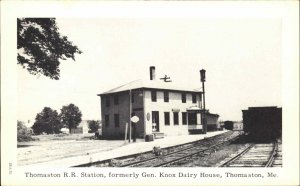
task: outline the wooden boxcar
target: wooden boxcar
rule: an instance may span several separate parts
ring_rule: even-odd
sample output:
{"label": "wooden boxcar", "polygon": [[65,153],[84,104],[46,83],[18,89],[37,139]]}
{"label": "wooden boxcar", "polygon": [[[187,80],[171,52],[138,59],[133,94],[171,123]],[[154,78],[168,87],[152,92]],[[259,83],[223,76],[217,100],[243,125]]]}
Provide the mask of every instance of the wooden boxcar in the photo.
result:
{"label": "wooden boxcar", "polygon": [[246,134],[248,134],[249,138],[254,141],[259,141],[263,142],[267,141],[271,141],[277,138],[281,138],[282,128],[282,108],[272,107],[249,107],[248,110],[242,110],[243,114],[243,120],[244,130]]}

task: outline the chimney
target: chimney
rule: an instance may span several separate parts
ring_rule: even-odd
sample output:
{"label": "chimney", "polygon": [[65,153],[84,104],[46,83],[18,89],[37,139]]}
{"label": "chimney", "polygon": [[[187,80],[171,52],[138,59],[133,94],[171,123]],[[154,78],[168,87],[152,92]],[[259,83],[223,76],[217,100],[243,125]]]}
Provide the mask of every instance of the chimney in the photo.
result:
{"label": "chimney", "polygon": [[150,66],[150,80],[155,80],[155,66]]}

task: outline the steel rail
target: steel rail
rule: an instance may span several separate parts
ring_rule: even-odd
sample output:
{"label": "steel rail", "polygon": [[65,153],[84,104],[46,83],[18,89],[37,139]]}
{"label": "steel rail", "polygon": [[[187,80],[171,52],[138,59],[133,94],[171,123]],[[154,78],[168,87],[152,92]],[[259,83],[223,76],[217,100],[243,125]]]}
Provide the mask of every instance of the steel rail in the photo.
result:
{"label": "steel rail", "polygon": [[224,167],[228,166],[228,165],[236,160],[241,157],[252,148],[255,144],[251,144],[242,151],[235,156],[230,159],[219,166],[220,167]]}
{"label": "steel rail", "polygon": [[[142,163],[146,163],[146,162],[154,160],[158,158],[159,157],[152,157],[154,158],[150,158],[148,159],[142,160],[135,162],[130,163],[119,166],[122,167],[128,167],[133,165],[137,165]],[[185,151],[183,150],[188,150],[194,148],[195,148],[195,146],[191,146],[183,149],[180,149],[176,151],[174,151],[160,157],[166,157],[170,155],[176,154],[177,153]],[[202,145],[201,143],[199,146]]]}
{"label": "steel rail", "polygon": [[[252,144],[250,145],[242,151],[235,156],[230,159],[219,166],[220,167],[226,167],[230,165],[230,164],[234,162],[241,157],[246,154],[249,150],[255,146],[255,144]],[[273,162],[274,162],[274,158],[277,152],[277,149],[278,145],[275,141],[273,144],[272,152],[268,159],[268,160],[264,167],[268,167],[272,166]]]}
{"label": "steel rail", "polygon": [[[169,153],[162,156],[163,157],[167,157],[172,155],[178,153],[195,148],[199,148],[204,147],[202,148],[207,148],[207,145],[209,145],[219,140],[231,138],[229,141],[233,138],[236,138],[240,136],[236,134],[232,131],[228,131],[228,132],[214,136],[209,137],[204,139],[186,143],[167,147],[166,148],[162,148],[163,151],[170,151],[175,150],[172,152],[167,152]],[[109,164],[113,159],[107,159],[105,160],[97,161],[79,165],[73,166],[74,167],[86,167],[90,166],[99,165]],[[136,165],[144,163],[158,159],[158,157],[151,157],[151,158],[138,161],[132,162],[125,164],[119,165],[119,167],[129,167],[133,165]],[[140,155],[147,154],[151,154],[152,151],[146,151],[146,152],[123,156],[121,157],[115,158],[115,160],[119,160],[121,161],[131,157],[135,157],[135,158]],[[178,150],[176,148],[182,148]],[[224,143],[228,141],[223,141]],[[208,148],[209,149],[204,149],[206,150],[210,149]],[[218,145],[213,145],[216,146]]]}
{"label": "steel rail", "polygon": [[214,149],[215,147],[219,147],[226,144],[231,142],[232,141],[236,140],[238,136],[236,137],[235,137],[227,141],[224,141],[222,142],[211,146],[193,153],[189,154],[186,155],[169,161],[165,162],[162,163],[154,166],[155,167],[159,167],[171,164],[180,162],[180,161],[190,157],[194,156],[198,154],[203,153],[210,150]]}
{"label": "steel rail", "polygon": [[[206,145],[210,145],[217,140],[224,138],[224,136],[218,136],[217,138],[213,139],[206,139],[212,141],[205,141],[204,144],[198,143],[202,141],[198,141],[194,143],[190,144],[191,145],[197,145],[195,146],[190,146],[186,148],[177,150],[164,155],[160,157],[155,157],[138,161],[137,162],[133,162],[126,164],[121,165],[120,167],[128,167],[132,166],[137,165],[148,162],[155,160],[159,158],[165,158],[172,155],[183,152],[187,150],[195,149],[200,148],[205,148],[207,149],[200,149],[206,151],[211,148],[213,147],[209,147],[207,148]],[[239,136],[235,136],[234,138],[238,137]],[[233,133],[229,135],[233,135]],[[216,146],[218,145],[213,145]],[[227,142],[226,140],[225,142]]]}
{"label": "steel rail", "polygon": [[276,153],[277,155],[278,145],[277,140],[276,142],[275,140],[274,145],[272,152],[268,161],[265,166],[266,167],[271,167],[273,165],[275,158]]}

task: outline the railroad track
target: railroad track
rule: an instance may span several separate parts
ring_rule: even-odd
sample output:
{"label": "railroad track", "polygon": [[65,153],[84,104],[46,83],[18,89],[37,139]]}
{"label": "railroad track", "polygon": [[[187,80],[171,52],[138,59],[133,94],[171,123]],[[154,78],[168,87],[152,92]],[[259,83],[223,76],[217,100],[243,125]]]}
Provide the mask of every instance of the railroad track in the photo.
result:
{"label": "railroad track", "polygon": [[224,161],[225,162],[220,165],[220,167],[271,167],[274,163],[274,161],[277,156],[278,149],[278,145],[277,141],[272,143],[258,144],[247,144],[246,148],[239,152],[235,155]]}
{"label": "railroad track", "polygon": [[191,158],[194,156],[204,156],[216,151],[217,150],[222,146],[228,144],[232,141],[236,140],[240,133],[234,132],[227,136],[219,136],[215,138],[206,141],[202,143],[197,143],[191,144],[191,146],[183,148],[181,148],[158,157],[152,158],[147,159],[127,164],[121,166],[124,167],[163,167],[181,162]]}
{"label": "railroad track", "polygon": [[282,144],[280,140],[277,144],[277,152],[274,157],[274,161],[273,162],[272,167],[282,167]]}
{"label": "railroad track", "polygon": [[168,164],[175,163],[179,161],[198,154],[205,155],[217,150],[220,146],[225,144],[237,138],[240,134],[240,132],[232,131],[228,131],[228,132],[200,140],[183,144],[173,146],[165,148],[160,149],[162,155],[158,156],[152,151],[148,151],[141,153],[133,154],[112,159],[108,159],[100,161],[87,163],[88,164],[82,164],[73,167],[144,167],[163,166],[167,166]]}

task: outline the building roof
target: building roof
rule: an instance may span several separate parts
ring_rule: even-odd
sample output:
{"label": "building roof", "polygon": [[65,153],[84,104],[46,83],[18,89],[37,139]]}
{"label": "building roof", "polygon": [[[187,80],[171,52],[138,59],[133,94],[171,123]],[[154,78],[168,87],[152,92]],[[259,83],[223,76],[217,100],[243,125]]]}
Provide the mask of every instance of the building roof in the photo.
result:
{"label": "building roof", "polygon": [[248,107],[248,110],[241,110],[244,111],[248,111],[246,112],[251,111],[264,111],[277,110],[281,110],[282,108],[281,107],[273,106],[262,106],[258,107]]}
{"label": "building roof", "polygon": [[172,82],[166,82],[159,80],[147,80],[147,81],[139,79],[120,86],[97,95],[102,95],[120,92],[137,89],[155,89],[172,90],[177,91],[194,92],[199,93],[202,92],[196,89],[193,89],[185,87],[181,87],[176,85]]}

